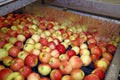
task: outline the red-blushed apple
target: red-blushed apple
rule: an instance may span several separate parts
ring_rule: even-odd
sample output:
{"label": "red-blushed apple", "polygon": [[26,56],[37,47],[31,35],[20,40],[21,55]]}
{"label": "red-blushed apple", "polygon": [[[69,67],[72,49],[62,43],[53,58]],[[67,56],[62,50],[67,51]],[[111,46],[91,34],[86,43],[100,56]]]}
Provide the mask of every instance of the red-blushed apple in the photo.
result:
{"label": "red-blushed apple", "polygon": [[46,77],[41,77],[40,80],[50,80],[50,78]]}
{"label": "red-blushed apple", "polygon": [[3,46],[3,50],[4,49],[7,51],[9,51],[10,48],[14,46],[12,43],[7,43]]}
{"label": "red-blushed apple", "polygon": [[94,67],[96,68],[100,68],[104,71],[106,71],[108,67],[108,64],[103,60],[97,60],[96,62],[95,60]]}
{"label": "red-blushed apple", "polygon": [[89,44],[88,45],[89,50],[90,49],[98,45],[95,43],[91,43]]}
{"label": "red-blushed apple", "polygon": [[14,37],[10,37],[8,41],[10,43],[14,44],[17,40],[18,39]]}
{"label": "red-blushed apple", "polygon": [[0,49],[0,61],[2,61],[4,57],[5,58],[7,55],[8,57],[8,53],[5,49],[1,48]]}
{"label": "red-blushed apple", "polygon": [[48,45],[48,41],[47,38],[40,38],[40,41],[38,41],[42,44],[40,45],[47,46]]}
{"label": "red-blushed apple", "polygon": [[83,63],[83,66],[88,66],[92,61],[91,57],[88,55],[81,55],[80,57]]}
{"label": "red-blushed apple", "polygon": [[58,50],[56,49],[54,49],[50,51],[51,56],[57,58],[58,58],[60,54]]}
{"label": "red-blushed apple", "polygon": [[40,36],[36,34],[34,34],[30,37],[36,42],[39,42],[40,38]]}
{"label": "red-blushed apple", "polygon": [[0,71],[0,80],[6,80],[8,76],[8,75],[12,73],[12,70],[9,68],[5,68],[1,70]]}
{"label": "red-blushed apple", "polygon": [[53,23],[49,23],[48,22],[47,27],[48,30],[53,28],[54,24]]}
{"label": "red-blushed apple", "polygon": [[80,49],[88,49],[88,45],[85,43],[84,43],[80,45]]}
{"label": "red-blushed apple", "polygon": [[24,51],[20,51],[17,56],[19,58],[23,60],[25,60],[26,56],[30,54],[29,53],[23,50]]}
{"label": "red-blushed apple", "polygon": [[18,36],[17,34],[17,40],[23,42],[27,39],[26,38],[23,34],[19,34]]}
{"label": "red-blushed apple", "polygon": [[5,66],[1,64],[0,65],[0,71],[5,68]]}
{"label": "red-blushed apple", "polygon": [[9,56],[5,56],[7,57],[3,58],[3,64],[8,67],[10,66],[13,59],[13,57]]}
{"label": "red-blushed apple", "polygon": [[7,42],[7,40],[1,39],[0,42],[0,48],[4,48],[3,47]]}
{"label": "red-blushed apple", "polygon": [[100,49],[97,45],[96,47],[91,48],[91,53],[96,55],[100,57],[102,54],[102,52],[101,47]]}
{"label": "red-blushed apple", "polygon": [[34,44],[26,43],[23,48],[23,50],[28,51],[26,52],[31,52],[34,48]]}
{"label": "red-blushed apple", "polygon": [[69,57],[70,59],[71,57],[76,55],[76,52],[73,50],[68,50],[64,53],[67,54]]}
{"label": "red-blushed apple", "polygon": [[86,76],[85,76],[84,80],[100,80],[100,78],[94,74],[90,74]]}
{"label": "red-blushed apple", "polygon": [[31,54],[27,55],[27,56],[24,61],[27,66],[31,67],[35,67],[38,63],[38,57],[32,54]]}
{"label": "red-blushed apple", "polygon": [[60,54],[59,59],[61,61],[68,61],[69,60],[69,56],[66,54]]}
{"label": "red-blushed apple", "polygon": [[102,57],[100,60],[102,60],[106,62],[108,66],[110,65],[110,61],[107,59]]}
{"label": "red-blushed apple", "polygon": [[60,64],[60,60],[57,58],[51,57],[49,61],[49,65],[50,65],[52,69],[55,68],[59,68]]}
{"label": "red-blushed apple", "polygon": [[41,51],[44,52],[50,52],[52,50],[47,46],[42,46]]}
{"label": "red-blushed apple", "polygon": [[100,80],[103,80],[105,77],[105,73],[101,68],[97,68],[95,69],[91,72],[100,78]]}
{"label": "red-blushed apple", "polygon": [[54,42],[53,41],[49,41],[51,42],[48,42],[48,47],[50,47],[50,49],[55,49],[55,45],[56,46]]}
{"label": "red-blushed apple", "polygon": [[69,44],[65,42],[61,42],[61,44],[63,44],[66,49],[68,48]]}
{"label": "red-blushed apple", "polygon": [[115,46],[111,44],[107,44],[106,46],[107,52],[112,53],[110,54],[114,54],[116,50],[116,47]]}
{"label": "red-blushed apple", "polygon": [[73,69],[81,68],[83,65],[83,63],[81,59],[79,58],[81,57],[76,56],[72,56],[69,60],[70,64],[71,64]]}
{"label": "red-blushed apple", "polygon": [[90,55],[90,51],[87,49],[81,49],[80,51],[80,55]]}
{"label": "red-blushed apple", "polygon": [[100,57],[95,54],[91,54],[90,56],[91,56],[93,62],[96,62],[94,61],[99,60]]}
{"label": "red-blushed apple", "polygon": [[72,48],[71,49],[75,51],[76,55],[78,55],[80,51],[80,48],[77,46],[72,46]]}
{"label": "red-blushed apple", "polygon": [[61,54],[65,53],[65,49],[66,50],[63,44],[59,44],[55,46],[57,47],[56,48],[59,52]]}
{"label": "red-blushed apple", "polygon": [[107,59],[107,60],[111,61],[113,57],[111,53],[108,53],[106,52],[102,54],[102,57]]}
{"label": "red-blushed apple", "polygon": [[53,80],[61,80],[62,78],[62,74],[60,70],[58,69],[53,69],[50,74],[50,79]]}
{"label": "red-blushed apple", "polygon": [[93,37],[91,39],[90,37],[87,41],[88,44],[93,43],[97,43],[96,39]]}
{"label": "red-blushed apple", "polygon": [[64,77],[63,75],[61,80],[73,80],[72,76],[70,75],[64,75]]}
{"label": "red-blushed apple", "polygon": [[21,41],[17,41],[14,43],[14,47],[15,46],[21,49],[23,48],[23,42]]}
{"label": "red-blushed apple", "polygon": [[81,69],[73,69],[71,73],[71,75],[73,79],[74,80],[83,80],[85,76],[84,70],[83,72]]}
{"label": "red-blushed apple", "polygon": [[18,72],[13,72],[9,74],[6,80],[25,80],[24,76],[22,75]]}
{"label": "red-blushed apple", "polygon": [[40,52],[40,50],[38,49],[34,49],[29,53],[34,55],[36,56],[39,56]]}
{"label": "red-blushed apple", "polygon": [[51,68],[49,64],[46,64],[42,63],[44,64],[39,64],[38,67],[38,71],[41,75],[45,76],[49,75],[52,69]]}
{"label": "red-blushed apple", "polygon": [[53,41],[55,44],[56,45],[60,44],[60,43],[59,39],[55,38],[54,37]]}
{"label": "red-blushed apple", "polygon": [[62,61],[59,67],[59,68],[63,75],[64,74],[70,74],[72,70],[72,65],[67,61],[63,61],[63,63]]}
{"label": "red-blushed apple", "polygon": [[32,69],[29,67],[25,65],[26,66],[21,67],[19,71],[26,79],[31,72],[32,74]]}
{"label": "red-blushed apple", "polygon": [[19,52],[20,52],[20,48],[19,48],[15,46],[14,46],[10,48],[8,52],[10,56],[15,57],[17,57]]}
{"label": "red-blushed apple", "polygon": [[22,59],[18,58],[14,58],[11,63],[10,68],[14,71],[19,71],[21,67],[25,66],[24,65],[24,61]]}
{"label": "red-blushed apple", "polygon": [[102,52],[103,53],[107,52],[106,47],[102,46],[98,46],[101,48]]}
{"label": "red-blushed apple", "polygon": [[47,52],[41,52],[39,55],[39,61],[42,63],[49,63],[51,56],[51,54]]}

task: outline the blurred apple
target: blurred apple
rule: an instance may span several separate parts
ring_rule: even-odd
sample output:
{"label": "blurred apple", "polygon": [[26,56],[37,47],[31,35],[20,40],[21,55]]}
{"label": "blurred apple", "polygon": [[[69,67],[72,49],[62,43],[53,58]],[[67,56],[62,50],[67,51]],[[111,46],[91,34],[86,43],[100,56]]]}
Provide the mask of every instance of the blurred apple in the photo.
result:
{"label": "blurred apple", "polygon": [[52,69],[53,68],[59,68],[60,64],[60,60],[57,58],[51,57],[49,61],[49,63]]}
{"label": "blurred apple", "polygon": [[100,80],[99,77],[94,74],[90,74],[86,76],[85,76],[84,80]]}
{"label": "blurred apple", "polygon": [[60,54],[59,59],[61,61],[68,61],[69,60],[69,56],[66,54]]}
{"label": "blurred apple", "polygon": [[1,48],[0,49],[0,61],[2,61],[4,57],[5,58],[7,55],[8,57],[8,53],[5,49]]}
{"label": "blurred apple", "polygon": [[15,57],[17,57],[19,52],[20,52],[20,48],[19,48],[15,46],[14,46],[10,48],[8,52],[10,56]]}
{"label": "blurred apple", "polygon": [[80,57],[83,63],[83,66],[89,66],[87,65],[91,64],[92,60],[90,56],[88,55],[81,55],[81,57]]}
{"label": "blurred apple", "polygon": [[53,69],[50,74],[50,79],[53,80],[61,80],[62,78],[62,74],[60,70],[58,69]]}
{"label": "blurred apple", "polygon": [[27,78],[27,80],[41,80],[40,77],[40,75],[38,73],[34,72],[33,72],[29,74]]}
{"label": "blurred apple", "polygon": [[13,59],[13,57],[9,56],[5,56],[7,57],[3,58],[3,64],[8,67],[10,66]]}
{"label": "blurred apple", "polygon": [[70,75],[64,75],[64,77],[63,75],[61,80],[73,80],[72,76]]}

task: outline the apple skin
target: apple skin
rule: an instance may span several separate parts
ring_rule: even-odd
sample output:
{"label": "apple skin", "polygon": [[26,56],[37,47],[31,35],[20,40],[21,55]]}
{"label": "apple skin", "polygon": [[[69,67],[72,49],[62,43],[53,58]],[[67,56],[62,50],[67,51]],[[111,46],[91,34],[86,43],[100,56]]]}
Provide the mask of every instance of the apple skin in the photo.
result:
{"label": "apple skin", "polygon": [[21,50],[23,47],[23,42],[21,41],[16,41],[14,44],[14,46],[19,47]]}
{"label": "apple skin", "polygon": [[38,57],[32,54],[31,54],[27,55],[27,56],[24,61],[27,66],[31,67],[35,67],[38,63]]}
{"label": "apple skin", "polygon": [[114,54],[116,50],[116,47],[115,46],[111,44],[107,44],[106,46],[107,52],[112,53],[110,54]]}
{"label": "apple skin", "polygon": [[81,49],[80,51],[80,55],[90,55],[90,51],[89,50],[85,48],[86,49]]}
{"label": "apple skin", "polygon": [[1,48],[0,49],[0,61],[2,61],[4,57],[5,58],[7,55],[8,57],[8,53],[5,49]]}
{"label": "apple skin", "polygon": [[0,64],[0,71],[5,68],[5,66]]}
{"label": "apple skin", "polygon": [[81,68],[83,64],[82,59],[81,61],[80,57],[76,56],[72,56],[69,60],[70,64],[71,64],[73,69]]}
{"label": "apple skin", "polygon": [[69,56],[66,54],[60,54],[59,59],[61,61],[68,61],[69,60]]}
{"label": "apple skin", "polygon": [[62,61],[59,67],[59,68],[63,75],[64,74],[70,74],[72,70],[72,65],[67,61],[63,61],[63,63]]}
{"label": "apple skin", "polygon": [[56,46],[54,42],[53,41],[49,41],[51,42],[48,42],[48,47],[52,48],[50,49],[55,49],[55,45]]}
{"label": "apple skin", "polygon": [[103,55],[101,56],[109,61],[110,61],[114,58],[113,57],[111,53],[104,52],[106,53],[101,54]]}
{"label": "apple skin", "polygon": [[24,61],[22,59],[18,58],[14,58],[11,63],[10,68],[14,71],[19,71],[21,67],[25,66],[24,65]]}
{"label": "apple skin", "polygon": [[83,79],[86,80],[100,80],[99,77],[94,74],[90,74],[88,75]]}
{"label": "apple skin", "polygon": [[51,70],[52,70],[49,64],[39,64],[38,67],[38,71],[41,75],[46,76],[49,74],[50,74]]}
{"label": "apple skin", "polygon": [[60,60],[57,58],[51,57],[49,62],[49,66],[50,65],[52,69],[55,68],[59,68],[60,64]]}
{"label": "apple skin", "polygon": [[3,58],[3,64],[8,67],[10,66],[13,59],[13,57],[9,56],[5,56],[7,57]]}
{"label": "apple skin", "polygon": [[5,79],[9,76],[8,75],[12,73],[12,70],[9,68],[5,68],[1,70],[0,71],[0,80],[7,80]]}
{"label": "apple skin", "polygon": [[100,80],[103,80],[105,77],[105,73],[101,68],[97,68],[95,69],[91,72],[100,78]]}
{"label": "apple skin", "polygon": [[31,52],[34,48],[34,44],[27,43],[23,46],[23,50],[27,52]]}
{"label": "apple skin", "polygon": [[83,66],[88,66],[92,61],[91,57],[88,55],[81,55],[81,57],[80,57],[83,63]]}
{"label": "apple skin", "polygon": [[47,46],[48,45],[48,41],[47,38],[40,38],[40,41],[39,41],[43,46]]}
{"label": "apple skin", "polygon": [[26,79],[31,72],[32,74],[32,69],[31,68],[27,66],[24,66],[20,68],[19,72],[20,72]]}
{"label": "apple skin", "polygon": [[15,46],[14,46],[10,48],[8,52],[10,56],[15,57],[17,57],[19,52],[20,52],[20,48],[19,48]]}
{"label": "apple skin", "polygon": [[23,50],[24,51],[20,51],[17,56],[19,58],[23,60],[26,60],[24,59],[28,56],[26,55],[29,55],[29,53]]}
{"label": "apple skin", "polygon": [[1,39],[0,42],[0,48],[4,48],[3,47],[7,42],[7,40]]}
{"label": "apple skin", "polygon": [[47,77],[41,77],[40,80],[51,80]]}
{"label": "apple skin", "polygon": [[58,50],[56,49],[54,49],[50,51],[51,56],[57,58],[58,58],[60,54]]}
{"label": "apple skin", "polygon": [[55,46],[57,47],[56,48],[59,52],[61,54],[65,53],[65,49],[66,50],[63,44],[59,44]]}
{"label": "apple skin", "polygon": [[65,54],[67,54],[69,57],[70,59],[71,57],[76,55],[76,52],[73,50],[67,50]]}
{"label": "apple skin", "polygon": [[83,80],[85,76],[84,70],[83,72],[81,69],[74,69],[73,71],[72,69],[71,75],[73,79],[74,80]]}
{"label": "apple skin", "polygon": [[72,76],[70,75],[64,75],[64,77],[63,75],[61,80],[73,80]]}
{"label": "apple skin", "polygon": [[13,72],[9,74],[6,80],[25,80],[24,76],[22,75],[18,72]]}
{"label": "apple skin", "polygon": [[39,55],[39,61],[42,63],[49,63],[49,61],[51,57],[50,53],[46,52],[41,52]]}
{"label": "apple skin", "polygon": [[61,80],[62,78],[62,74],[60,70],[58,69],[53,69],[50,74],[50,79],[53,80]]}
{"label": "apple skin", "polygon": [[90,49],[98,45],[95,43],[91,43],[89,44],[88,45],[89,50]]}

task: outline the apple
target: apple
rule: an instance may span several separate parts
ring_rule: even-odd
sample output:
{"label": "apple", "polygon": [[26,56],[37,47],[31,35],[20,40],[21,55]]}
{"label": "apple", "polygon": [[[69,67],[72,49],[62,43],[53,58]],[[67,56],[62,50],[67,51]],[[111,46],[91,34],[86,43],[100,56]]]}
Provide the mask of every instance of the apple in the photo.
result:
{"label": "apple", "polygon": [[52,69],[51,68],[49,64],[39,64],[38,67],[38,71],[41,75],[45,76],[49,75]]}
{"label": "apple", "polygon": [[[25,38],[26,39],[30,38],[32,34],[31,33],[30,31],[26,30],[23,32],[23,36],[24,34]],[[24,38],[23,39],[23,40],[21,38],[20,38],[22,42],[23,41],[24,41]]]}
{"label": "apple", "polygon": [[24,45],[23,50],[28,51],[26,52],[30,52],[34,49],[34,45],[29,43],[28,43]]}
{"label": "apple", "polygon": [[51,54],[47,52],[41,52],[39,55],[39,61],[42,63],[49,63],[51,56]]}
{"label": "apple", "polygon": [[32,74],[32,69],[29,67],[25,65],[26,66],[21,67],[19,71],[21,75],[23,75],[26,79],[31,72]]}
{"label": "apple", "polygon": [[114,54],[116,50],[116,47],[115,46],[111,44],[107,44],[106,46],[107,52],[112,53],[110,54]]}
{"label": "apple", "polygon": [[80,51],[80,48],[77,46],[72,46],[72,48],[71,49],[75,51],[76,55],[78,55]]}
{"label": "apple", "polygon": [[68,50],[64,53],[67,54],[69,57],[70,59],[71,57],[76,55],[76,52],[73,50]]}
{"label": "apple", "polygon": [[19,58],[23,60],[25,60],[26,56],[30,54],[29,53],[23,50],[24,51],[20,51],[17,56]]}
{"label": "apple", "polygon": [[27,39],[26,38],[23,34],[18,34],[17,36],[17,40],[23,42]]}
{"label": "apple", "polygon": [[73,79],[74,80],[83,80],[85,76],[84,70],[83,72],[81,69],[73,69],[71,73],[71,75]]}
{"label": "apple", "polygon": [[61,61],[68,61],[69,60],[69,56],[66,54],[60,54],[59,59]]}
{"label": "apple", "polygon": [[5,56],[7,57],[3,58],[3,64],[8,67],[10,66],[13,59],[13,57],[9,56]]}
{"label": "apple", "polygon": [[81,49],[80,51],[80,55],[90,55],[90,51],[89,50],[85,48],[86,49]]}
{"label": "apple", "polygon": [[12,70],[9,68],[5,68],[1,70],[0,71],[0,80],[6,80],[8,76],[8,75],[12,73]]}
{"label": "apple", "polygon": [[53,41],[49,41],[51,42],[48,42],[48,47],[50,47],[50,49],[55,49],[55,45],[56,46],[54,42]]}
{"label": "apple", "polygon": [[0,71],[5,68],[5,66],[1,64],[0,65]]}
{"label": "apple", "polygon": [[35,44],[35,42],[32,38],[28,38],[26,41],[26,44]]}
{"label": "apple", "polygon": [[102,57],[108,60],[109,61],[111,61],[113,57],[111,53],[106,52],[102,54]]}
{"label": "apple", "polygon": [[88,66],[92,61],[91,57],[88,55],[81,55],[81,57],[80,57],[83,63],[83,66]]}
{"label": "apple", "polygon": [[38,57],[32,54],[31,54],[27,55],[27,56],[24,61],[27,66],[31,67],[35,67],[38,63]]}
{"label": "apple", "polygon": [[40,38],[40,36],[36,34],[34,34],[30,37],[36,42],[39,42]]}
{"label": "apple", "polygon": [[1,39],[0,40],[0,48],[4,48],[3,47],[7,42],[7,40]]}
{"label": "apple", "polygon": [[22,75],[18,72],[13,72],[9,74],[6,80],[25,80],[24,76]]}
{"label": "apple", "polygon": [[0,61],[2,61],[4,57],[5,58],[7,55],[8,57],[8,53],[5,49],[1,48],[0,49]]}
{"label": "apple", "polygon": [[50,74],[50,79],[53,80],[61,80],[62,78],[62,74],[60,70],[58,69],[53,69]]}
{"label": "apple", "polygon": [[19,48],[15,46],[14,46],[10,48],[8,52],[10,56],[15,57],[17,57],[19,52],[20,52],[20,48]]}
{"label": "apple", "polygon": [[108,66],[110,65],[110,61],[107,59],[102,57],[100,60],[102,60],[106,62]]}
{"label": "apple", "polygon": [[100,80],[103,80],[105,77],[105,73],[101,68],[97,68],[95,69],[91,72],[100,78]]}
{"label": "apple", "polygon": [[57,58],[51,57],[49,61],[49,65],[50,65],[52,69],[55,68],[59,68],[60,64],[60,60]]}
{"label": "apple", "polygon": [[7,43],[2,47],[7,51],[9,51],[10,48],[14,46],[12,43]]}
{"label": "apple", "polygon": [[50,51],[51,56],[57,58],[58,58],[60,54],[58,50],[56,49],[54,49]]}
{"label": "apple", "polygon": [[71,64],[73,69],[81,68],[83,64],[82,59],[81,61],[80,57],[76,56],[72,56],[69,60],[70,64]]}
{"label": "apple", "polygon": [[97,60],[96,62],[95,60],[94,67],[96,68],[100,68],[104,71],[106,71],[108,67],[108,64],[103,60]]}
{"label": "apple", "polygon": [[50,22],[50,23],[47,24],[47,28],[48,30],[53,28],[54,24]]}
{"label": "apple", "polygon": [[63,61],[63,63],[62,61],[59,67],[59,68],[63,75],[64,74],[70,74],[72,70],[72,65],[67,61]]}
{"label": "apple", "polygon": [[61,44],[63,44],[66,49],[68,48],[69,44],[65,42],[61,42]]}
{"label": "apple", "polygon": [[92,37],[88,39],[87,42],[88,44],[93,43],[97,43],[96,39],[93,37]]}
{"label": "apple", "polygon": [[80,49],[87,49],[88,47],[86,43],[84,43],[80,45]]}
{"label": "apple", "polygon": [[61,80],[73,80],[72,76],[70,75],[64,75],[64,77],[63,75]]}
{"label": "apple", "polygon": [[36,56],[39,56],[40,52],[40,50],[38,49],[34,49],[29,53],[34,55]]}
{"label": "apple", "polygon": [[39,51],[42,47],[41,43],[35,43],[34,46],[35,49],[39,49]]}
{"label": "apple", "polygon": [[41,45],[46,46],[48,45],[48,41],[47,38],[40,38],[40,41]]}
{"label": "apple", "polygon": [[18,58],[14,58],[11,63],[10,68],[14,71],[19,71],[21,67],[25,66],[24,65],[24,61],[22,59]]}
{"label": "apple", "polygon": [[10,43],[14,44],[17,40],[18,39],[14,37],[10,37],[8,41]]}
{"label": "apple", "polygon": [[51,33],[49,30],[45,30],[44,33],[46,37],[48,37],[52,34]]}
{"label": "apple", "polygon": [[59,39],[55,38],[52,40],[55,44],[56,45],[60,44],[60,43]]}
{"label": "apple", "polygon": [[56,48],[59,52],[61,54],[65,53],[65,49],[66,50],[63,44],[59,44],[55,46],[57,47]]}
{"label": "apple", "polygon": [[91,43],[89,44],[88,45],[89,50],[90,49],[98,45],[95,43]]}
{"label": "apple", "polygon": [[51,51],[50,47],[46,46],[42,46],[41,51],[44,52],[50,52]]}
{"label": "apple", "polygon": [[93,62],[95,62],[95,61],[100,59],[100,57],[95,54],[91,54],[90,56],[91,56]]}
{"label": "apple", "polygon": [[21,41],[17,41],[14,43],[14,47],[15,46],[21,49],[23,48],[23,42]]}
{"label": "apple", "polygon": [[100,80],[100,78],[94,74],[90,74],[86,76],[85,76],[84,80]]}

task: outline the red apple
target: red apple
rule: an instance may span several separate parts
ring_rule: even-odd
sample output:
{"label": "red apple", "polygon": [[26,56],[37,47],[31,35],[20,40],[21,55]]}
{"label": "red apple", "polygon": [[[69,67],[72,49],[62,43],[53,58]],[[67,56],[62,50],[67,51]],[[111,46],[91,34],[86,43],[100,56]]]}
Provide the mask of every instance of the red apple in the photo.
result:
{"label": "red apple", "polygon": [[111,61],[113,57],[111,53],[108,53],[106,52],[102,54],[102,57],[110,61]]}
{"label": "red apple", "polygon": [[92,37],[88,39],[87,42],[88,44],[93,43],[97,43],[96,39]]}
{"label": "red apple", "polygon": [[27,78],[27,80],[41,80],[40,77],[40,75],[38,73],[34,72],[33,72],[29,74]]}
{"label": "red apple", "polygon": [[76,56],[72,56],[69,60],[70,64],[71,64],[73,69],[81,68],[83,64],[82,59],[81,61],[80,57]]}
{"label": "red apple", "polygon": [[55,45],[56,46],[54,42],[52,41],[50,42],[48,42],[48,47],[52,48],[50,49],[55,49]]}
{"label": "red apple", "polygon": [[59,59],[61,61],[68,61],[69,60],[69,56],[66,54],[60,54]]}
{"label": "red apple", "polygon": [[71,57],[76,55],[76,52],[73,50],[67,50],[65,54],[67,54],[69,57],[70,59]]}
{"label": "red apple", "polygon": [[0,80],[6,80],[8,76],[8,75],[12,73],[12,70],[9,68],[5,68],[1,70],[0,71]]}
{"label": "red apple", "polygon": [[89,44],[88,45],[89,50],[90,49],[98,45],[95,43],[91,43]]}
{"label": "red apple", "polygon": [[5,66],[1,64],[0,65],[0,71],[5,68]]}
{"label": "red apple", "polygon": [[41,75],[46,76],[49,74],[50,74],[51,70],[51,68],[49,64],[39,64],[38,67],[38,71]]}
{"label": "red apple", "polygon": [[51,57],[49,63],[52,69],[53,68],[59,68],[60,64],[60,60],[57,58]]}
{"label": "red apple", "polygon": [[20,48],[19,48],[15,46],[14,46],[10,48],[8,52],[10,56],[15,57],[17,57],[19,52],[20,52]]}
{"label": "red apple", "polygon": [[91,56],[93,62],[96,62],[94,61],[99,60],[100,57],[95,54],[91,54],[90,56]]}
{"label": "red apple", "polygon": [[63,75],[64,74],[70,74],[72,70],[72,65],[67,61],[63,61],[63,63],[62,61],[59,67],[59,68]]}
{"label": "red apple", "polygon": [[50,74],[50,79],[53,80],[61,80],[62,79],[62,75],[61,71],[57,69],[53,69]]}
{"label": "red apple", "polygon": [[48,30],[53,28],[54,24],[53,23],[49,23],[48,22],[47,27]]}
{"label": "red apple", "polygon": [[95,69],[91,72],[100,78],[100,80],[103,80],[105,77],[105,73],[102,69],[98,68]]}
{"label": "red apple", "polygon": [[73,79],[74,80],[83,80],[85,76],[84,70],[83,72],[81,69],[73,69],[71,73],[71,75]]}
{"label": "red apple", "polygon": [[30,54],[24,59],[26,60],[24,60],[26,65],[30,67],[35,67],[38,63],[38,57],[32,54]]}
{"label": "red apple", "polygon": [[10,68],[14,71],[19,71],[21,67],[25,66],[24,65],[24,61],[22,59],[18,58],[14,58],[11,63]]}
{"label": "red apple", "polygon": [[96,47],[91,48],[91,53],[97,55],[99,58],[102,54],[102,52],[101,47],[100,49],[97,45]]}
{"label": "red apple", "polygon": [[50,78],[46,77],[41,77],[40,80],[50,80]]}
{"label": "red apple", "polygon": [[116,47],[114,45],[110,44],[106,45],[107,52],[114,54],[116,50]]}
{"label": "red apple", "polygon": [[64,77],[63,75],[61,80],[73,80],[72,76],[70,75],[64,75]]}
{"label": "red apple", "polygon": [[13,57],[9,56],[5,56],[7,57],[3,58],[3,63],[4,65],[9,67],[10,66],[13,59]]}
{"label": "red apple", "polygon": [[32,74],[32,69],[31,68],[27,66],[24,66],[20,68],[19,72],[20,72],[26,79],[31,72]]}
{"label": "red apple", "polygon": [[51,56],[51,54],[47,52],[41,52],[39,55],[39,61],[42,63],[49,63]]}
{"label": "red apple", "polygon": [[83,79],[86,80],[100,80],[99,77],[94,74],[90,74],[88,75]]}
{"label": "red apple", "polygon": [[17,41],[14,43],[14,47],[15,46],[21,49],[23,48],[23,42],[21,41]]}
{"label": "red apple", "polygon": [[63,44],[59,44],[55,46],[57,47],[56,48],[59,52],[61,54],[65,53],[65,49],[66,50]]}
{"label": "red apple", "polygon": [[50,51],[51,56],[57,58],[58,58],[60,54],[58,50],[56,49],[54,49]]}
{"label": "red apple", "polygon": [[47,38],[40,38],[40,42],[43,46],[47,46],[48,45],[48,41]]}
{"label": "red apple", "polygon": [[3,47],[7,42],[7,40],[1,39],[0,40],[0,48],[4,48]]}

